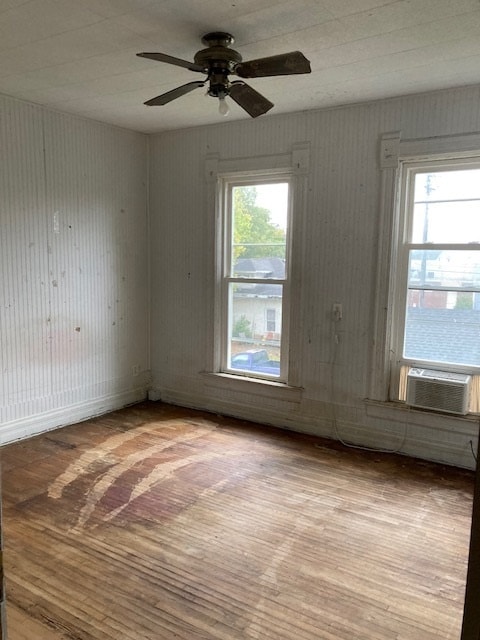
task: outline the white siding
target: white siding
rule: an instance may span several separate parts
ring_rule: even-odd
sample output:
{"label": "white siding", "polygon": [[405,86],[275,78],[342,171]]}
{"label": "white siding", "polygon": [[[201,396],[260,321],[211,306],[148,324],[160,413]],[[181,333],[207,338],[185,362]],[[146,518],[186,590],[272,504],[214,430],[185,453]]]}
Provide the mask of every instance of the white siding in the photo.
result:
{"label": "white siding", "polygon": [[0,245],[0,341],[1,345],[0,412],[0,442],[22,437],[141,399],[147,391],[148,374],[132,376],[132,366],[146,372],[149,368],[146,138],[142,135],[55,113],[6,98],[1,98]]}
{"label": "white siding", "polygon": [[[473,87],[335,109],[276,116],[162,134],[152,138],[151,177],[152,268],[152,397],[254,419],[292,428],[360,443],[466,466],[473,466],[470,439],[475,447],[478,426],[472,421],[424,415],[366,402],[374,338],[377,262],[381,178],[378,158],[381,135],[393,131],[402,131],[402,138],[428,137],[480,131],[480,88]],[[302,275],[301,322],[302,345],[300,378],[303,391],[294,401],[273,397],[257,386],[224,387],[204,374],[209,359],[212,331],[214,279],[213,251],[214,212],[208,209],[204,165],[206,155],[218,153],[221,159],[255,157],[289,152],[293,144],[308,141],[311,145],[309,188],[303,234],[304,250],[297,258]],[[343,320],[334,328],[331,310],[334,301],[343,304]],[[387,273],[387,265],[377,265],[381,272]]]}

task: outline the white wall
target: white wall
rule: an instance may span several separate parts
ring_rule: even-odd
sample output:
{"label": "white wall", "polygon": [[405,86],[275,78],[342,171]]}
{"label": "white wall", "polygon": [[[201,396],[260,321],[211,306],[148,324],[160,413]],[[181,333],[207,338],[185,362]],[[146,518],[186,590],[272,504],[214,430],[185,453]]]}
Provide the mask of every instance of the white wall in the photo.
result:
{"label": "white wall", "polygon": [[[268,117],[162,134],[151,138],[151,230],[147,218],[147,140],[145,136],[50,111],[6,98],[0,98],[0,365],[0,443],[95,415],[143,398],[149,385],[149,358],[151,353],[153,376],[151,397],[273,424],[473,468],[470,440],[475,450],[478,426],[474,421],[398,409],[386,403],[366,401],[372,362],[380,217],[379,137],[386,132],[402,130],[402,138],[418,138],[480,131],[480,89],[476,87],[337,109]],[[221,159],[253,157],[290,152],[293,144],[308,141],[312,147],[302,255],[296,259],[301,271],[299,377],[302,390],[279,390],[266,385],[222,379],[206,374],[213,350],[214,211],[208,208],[204,158],[217,152]],[[339,346],[333,340],[331,303],[342,302],[344,312]],[[148,287],[148,236],[151,240],[151,292]],[[152,301],[150,348],[148,311]]]}
{"label": "white wall", "polygon": [[[475,421],[400,409],[385,403],[367,402],[373,349],[380,214],[380,181],[379,151],[381,134],[400,130],[403,138],[421,138],[480,131],[480,88],[473,87],[336,109],[268,117],[162,134],[152,138],[151,150],[152,302],[152,398],[221,412],[302,431],[403,452],[426,458],[473,468],[470,440],[475,450],[478,426]],[[204,374],[211,359],[214,279],[213,254],[214,211],[209,209],[204,171],[206,155],[217,153],[221,159],[253,157],[290,152],[293,144],[307,141],[312,145],[303,252],[297,259],[302,261],[300,378],[301,392],[279,391],[268,386],[245,382],[237,383]],[[331,308],[334,301],[344,305],[339,346],[334,346]],[[387,275],[387,265],[378,265],[379,270]]]}
{"label": "white wall", "polygon": [[145,136],[68,116],[2,97],[0,101],[0,365],[0,442],[5,442],[110,410],[145,397],[149,374],[132,375],[132,366],[144,371],[149,369],[147,218],[147,160]]}

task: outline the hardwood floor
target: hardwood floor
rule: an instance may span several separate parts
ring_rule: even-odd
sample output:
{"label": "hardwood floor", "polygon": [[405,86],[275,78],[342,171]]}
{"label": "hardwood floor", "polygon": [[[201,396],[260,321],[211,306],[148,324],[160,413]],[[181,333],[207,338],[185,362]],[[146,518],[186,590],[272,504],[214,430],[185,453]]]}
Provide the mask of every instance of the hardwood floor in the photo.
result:
{"label": "hardwood floor", "polygon": [[240,640],[460,640],[474,478],[473,473],[390,455],[361,452],[325,441],[199,412],[152,403],[143,404],[2,448],[4,509],[3,516],[9,640]]}

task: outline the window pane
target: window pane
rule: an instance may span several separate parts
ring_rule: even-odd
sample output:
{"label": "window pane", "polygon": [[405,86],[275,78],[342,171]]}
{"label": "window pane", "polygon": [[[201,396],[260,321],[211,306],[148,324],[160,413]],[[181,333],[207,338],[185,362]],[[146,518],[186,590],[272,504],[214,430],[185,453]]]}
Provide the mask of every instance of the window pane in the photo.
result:
{"label": "window pane", "polygon": [[234,276],[239,277],[285,279],[286,243],[288,202],[288,183],[275,183],[258,185],[236,186],[232,188],[232,260],[231,271]]}
{"label": "window pane", "polygon": [[480,201],[453,201],[455,202],[431,203],[415,203],[412,238],[412,243],[424,243],[428,242],[439,243],[463,243],[480,242]]}
{"label": "window pane", "polygon": [[[480,365],[480,294],[469,292],[443,291],[414,291],[409,292],[406,319],[404,347],[404,357],[410,359],[453,364]],[[423,302],[418,299],[423,295]]]}
{"label": "window pane", "polygon": [[409,255],[409,264],[408,287],[413,288],[417,286],[427,285],[433,288],[439,287],[466,288],[480,288],[480,251],[418,250],[410,250]]}
{"label": "window pane", "polygon": [[438,171],[421,173],[415,173],[415,202],[426,200],[437,201],[467,199],[480,199],[480,169],[467,169]]}
{"label": "window pane", "polygon": [[419,173],[415,175],[414,204],[412,238],[412,242],[417,243],[431,242],[442,243],[459,243],[480,242],[480,169],[452,171],[429,173]]}
{"label": "window pane", "polygon": [[[230,350],[228,362],[230,368],[261,375],[279,377],[280,373],[282,303],[283,285],[266,284],[252,284],[241,285],[231,282],[229,291],[230,309],[229,344]],[[275,330],[270,330],[273,316],[275,321]]]}

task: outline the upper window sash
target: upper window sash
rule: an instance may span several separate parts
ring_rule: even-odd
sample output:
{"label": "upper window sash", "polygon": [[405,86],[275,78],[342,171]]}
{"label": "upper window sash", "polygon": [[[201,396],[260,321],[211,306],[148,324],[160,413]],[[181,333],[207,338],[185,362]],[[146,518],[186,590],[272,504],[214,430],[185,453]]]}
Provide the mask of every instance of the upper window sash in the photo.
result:
{"label": "upper window sash", "polygon": [[[444,245],[454,247],[474,246],[480,243],[480,217],[478,213],[480,206],[480,182],[476,175],[480,169],[480,162],[478,158],[432,161],[406,162],[402,163],[404,201],[401,205],[401,215],[405,215],[403,242],[413,245]],[[455,233],[442,222],[451,216],[451,209],[454,204],[458,204],[457,209],[458,224]],[[445,174],[442,182],[435,182],[435,177]],[[468,228],[468,236],[461,232]],[[470,174],[474,171],[475,175]]]}
{"label": "upper window sash", "polygon": [[259,186],[267,184],[288,184],[288,196],[286,220],[286,242],[277,246],[285,246],[285,275],[284,279],[268,278],[269,282],[285,283],[290,278],[291,232],[291,216],[293,191],[292,186],[292,172],[273,170],[270,172],[263,172],[252,175],[251,179],[246,179],[243,173],[239,176],[231,175],[220,178],[222,196],[223,228],[224,232],[223,239],[223,271],[222,278],[229,278],[232,282],[246,280],[253,282],[254,278],[239,275],[234,273],[235,261],[233,253],[236,246],[234,242],[233,192],[236,187]]}

